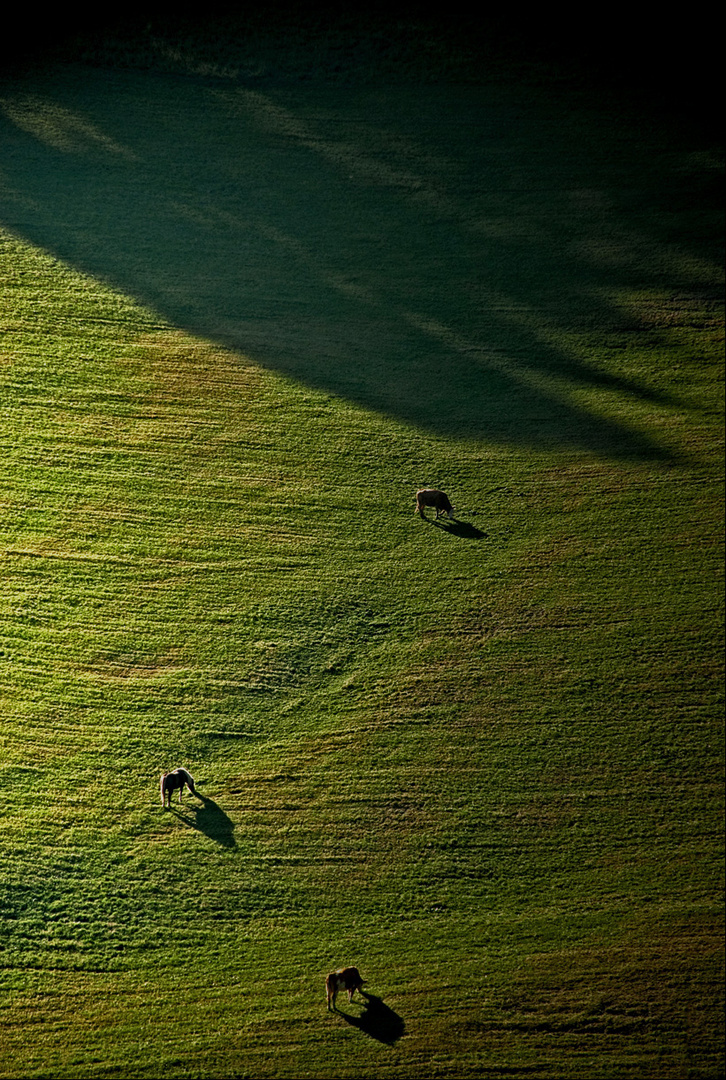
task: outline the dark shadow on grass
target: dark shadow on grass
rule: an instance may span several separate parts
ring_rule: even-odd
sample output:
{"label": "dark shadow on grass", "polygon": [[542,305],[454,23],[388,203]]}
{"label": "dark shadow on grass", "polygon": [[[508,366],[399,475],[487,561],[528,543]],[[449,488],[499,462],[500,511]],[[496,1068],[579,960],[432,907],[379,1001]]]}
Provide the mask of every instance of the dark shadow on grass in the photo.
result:
{"label": "dark shadow on grass", "polygon": [[454,519],[449,520],[435,519],[430,521],[432,525],[451,535],[464,539],[480,540],[486,538],[487,534],[470,523],[461,521]]}
{"label": "dark shadow on grass", "polygon": [[384,1003],[382,999],[375,995],[363,992],[366,1002],[363,1007],[362,1013],[358,1016],[336,1009],[339,1015],[350,1025],[356,1027],[367,1035],[376,1040],[390,1046],[394,1045],[405,1033],[405,1025],[402,1017]]}
{"label": "dark shadow on grass", "polygon": [[[677,240],[686,251],[689,221],[670,212],[671,203],[696,201],[694,173],[668,171],[672,191],[663,192],[664,174],[620,132],[589,128],[588,147],[580,148],[581,129],[559,136],[560,117],[545,100],[521,108],[477,88],[427,87],[376,92],[246,85],[244,80],[153,78],[141,72],[68,69],[38,81],[0,87],[1,221],[11,230],[87,274],[110,283],[176,326],[215,341],[297,381],[446,437],[549,449],[576,447],[605,457],[670,462],[673,455],[647,434],[642,411],[672,408],[674,399],[648,375],[642,380],[622,364],[597,360],[642,339],[650,349],[657,331],[609,297],[664,289],[662,264],[675,245],[670,222],[681,222]],[[685,295],[704,290],[687,257],[672,260],[667,289]],[[622,212],[611,190],[644,189],[646,210]],[[636,406],[642,414],[638,426],[621,419]],[[668,227],[656,234],[658,199]]]}
{"label": "dark shadow on grass", "polygon": [[233,835],[234,829],[234,824],[228,816],[213,800],[201,795],[197,791],[197,796],[202,802],[201,806],[186,805],[183,812],[177,803],[170,808],[177,818],[185,824],[207,836],[224,847],[235,848],[236,842]]}

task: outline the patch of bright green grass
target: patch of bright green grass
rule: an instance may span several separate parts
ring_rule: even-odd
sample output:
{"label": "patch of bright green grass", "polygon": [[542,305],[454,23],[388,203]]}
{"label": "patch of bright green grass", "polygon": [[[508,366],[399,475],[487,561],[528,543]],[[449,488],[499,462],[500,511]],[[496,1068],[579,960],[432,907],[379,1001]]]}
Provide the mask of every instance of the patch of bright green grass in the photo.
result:
{"label": "patch of bright green grass", "polygon": [[[721,1068],[721,481],[718,350],[722,324],[710,238],[694,239],[692,210],[673,204],[648,224],[643,194],[658,188],[628,157],[607,174],[612,194],[595,192],[597,167],[532,142],[535,123],[512,136],[489,130],[492,177],[506,182],[480,204],[479,243],[461,224],[472,204],[462,134],[444,136],[452,98],[432,93],[434,170],[446,198],[411,203],[415,167],[430,179],[421,149],[389,133],[371,135],[387,113],[368,114],[364,132],[358,100],[246,98],[264,132],[236,145],[261,170],[271,167],[292,200],[279,209],[259,204],[244,255],[249,310],[265,310],[264,326],[249,322],[259,355],[225,322],[235,295],[212,243],[190,270],[163,222],[135,248],[105,198],[117,188],[104,154],[133,170],[133,147],[111,122],[117,77],[85,85],[83,124],[72,106],[79,82],[3,99],[13,140],[2,204],[2,994],[0,1011],[3,1076],[459,1077],[502,1073],[543,1077],[715,1077]],[[218,180],[230,159],[201,138],[220,123],[227,140],[239,121],[228,97],[208,125],[209,88],[155,82],[164,110],[178,94],[201,143],[189,166],[189,203],[199,210],[204,169]],[[310,216],[295,218],[319,179],[343,162],[358,172],[362,226],[333,205],[335,245]],[[440,253],[442,206],[474,268],[494,259],[483,318],[475,300],[452,295],[452,270],[464,255]],[[569,196],[546,199],[564,229],[574,199],[586,237],[573,228],[556,254],[536,238],[538,194],[522,197],[521,185],[543,178]],[[322,982],[333,966],[355,963],[373,997],[327,1015]],[[415,488],[439,483],[455,500],[456,522],[423,522],[413,514]],[[159,772],[185,764],[202,797],[162,811]],[[316,124],[331,112],[358,134],[324,142]],[[703,180],[692,153],[667,142],[670,160]],[[369,240],[391,233],[401,242],[385,259]],[[51,159],[66,186],[52,215]],[[145,75],[125,84],[135,102],[150,92]],[[454,400],[467,417],[440,414],[430,404]],[[586,290],[571,294],[579,265],[589,267]],[[358,334],[363,347],[349,369],[344,352]],[[160,128],[139,127],[141,142],[160,138]],[[393,342],[391,366],[375,341]]]}

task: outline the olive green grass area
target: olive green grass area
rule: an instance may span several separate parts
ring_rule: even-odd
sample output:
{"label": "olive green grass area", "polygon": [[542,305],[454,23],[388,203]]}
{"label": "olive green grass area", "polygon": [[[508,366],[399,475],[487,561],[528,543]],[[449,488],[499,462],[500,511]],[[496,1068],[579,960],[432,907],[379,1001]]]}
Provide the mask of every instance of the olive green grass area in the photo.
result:
{"label": "olive green grass area", "polygon": [[[723,1072],[723,310],[714,147],[676,124],[597,106],[578,91],[489,87],[249,86],[235,77],[65,65],[2,84],[0,186],[0,611],[0,1077],[332,1077],[719,1078]],[[357,964],[369,994],[326,1011],[325,974]],[[453,521],[414,514],[417,487],[442,486],[457,507]],[[158,775],[183,765],[199,790],[162,810]]]}

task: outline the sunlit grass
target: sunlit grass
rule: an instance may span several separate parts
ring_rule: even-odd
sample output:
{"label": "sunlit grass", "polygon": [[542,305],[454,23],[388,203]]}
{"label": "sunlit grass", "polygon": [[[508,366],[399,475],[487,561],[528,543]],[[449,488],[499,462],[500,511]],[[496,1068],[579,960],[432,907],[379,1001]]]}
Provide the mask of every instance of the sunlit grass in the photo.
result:
{"label": "sunlit grass", "polygon": [[[722,692],[720,312],[711,245],[658,238],[627,253],[620,234],[596,246],[584,262],[564,256],[563,285],[599,260],[590,295],[605,283],[608,256],[618,282],[587,317],[565,290],[558,316],[544,244],[522,270],[514,248],[494,253],[499,286],[486,292],[488,320],[448,293],[453,256],[423,271],[404,296],[405,254],[388,262],[353,246],[342,275],[331,246],[316,252],[310,219],[252,228],[263,307],[280,283],[279,317],[266,320],[267,356],[182,325],[149,302],[30,241],[17,218],[24,194],[6,182],[2,203],[15,225],[2,231],[2,468],[0,692],[2,696],[2,1074],[7,1076],[463,1077],[489,1073],[559,1077],[719,1076],[722,968]],[[418,405],[432,392],[470,409],[467,425],[401,404],[386,379],[387,359],[361,350],[358,371],[336,344],[342,295],[352,297],[350,337],[375,343],[379,316],[406,327],[394,376]],[[47,107],[56,127],[31,130],[47,152],[108,155],[105,127]],[[390,1013],[342,1004],[348,1019],[326,1014],[323,981],[328,969],[354,962]],[[456,523],[424,522],[414,514],[414,491],[425,483],[446,487],[458,508]],[[159,771],[185,764],[204,797],[160,809]],[[300,133],[286,112],[274,112],[273,146],[293,176]],[[363,204],[374,238],[397,220],[391,193]],[[164,269],[182,290],[216,287],[176,254]],[[408,179],[412,149],[394,143],[383,186]],[[332,140],[322,152],[371,175],[371,157]],[[47,174],[13,162],[14,174],[45,200]],[[503,206],[498,235],[517,236],[516,202]],[[89,216],[94,257],[119,267]],[[134,274],[145,261],[129,242],[127,255]],[[469,205],[451,181],[449,207]],[[313,306],[320,322],[295,320]],[[552,177],[562,163],[542,153]],[[401,221],[416,220],[404,197]],[[220,275],[225,303],[235,291]]]}

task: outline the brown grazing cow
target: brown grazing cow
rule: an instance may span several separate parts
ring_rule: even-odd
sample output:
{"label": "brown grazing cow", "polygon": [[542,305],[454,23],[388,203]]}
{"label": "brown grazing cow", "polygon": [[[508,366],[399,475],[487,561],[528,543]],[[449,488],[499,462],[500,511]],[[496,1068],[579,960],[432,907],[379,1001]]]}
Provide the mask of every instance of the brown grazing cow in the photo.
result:
{"label": "brown grazing cow", "polygon": [[346,990],[348,994],[348,1001],[352,1001],[353,994],[357,990],[362,993],[361,988],[364,982],[357,968],[353,967],[347,967],[328,974],[326,981],[327,1003],[328,1010],[335,1009],[336,996],[339,990]]}
{"label": "brown grazing cow", "polygon": [[416,511],[424,518],[423,508],[427,505],[436,508],[436,519],[443,513],[446,513],[449,518],[453,517],[454,508],[451,503],[448,497],[443,491],[436,489],[420,489],[416,494]]}
{"label": "brown grazing cow", "polygon": [[178,768],[167,774],[162,773],[160,780],[160,793],[163,806],[171,805],[171,797],[174,790],[179,789],[179,801],[182,802],[182,796],[185,784],[193,794],[197,794],[196,791],[193,778],[189,772],[183,768]]}

